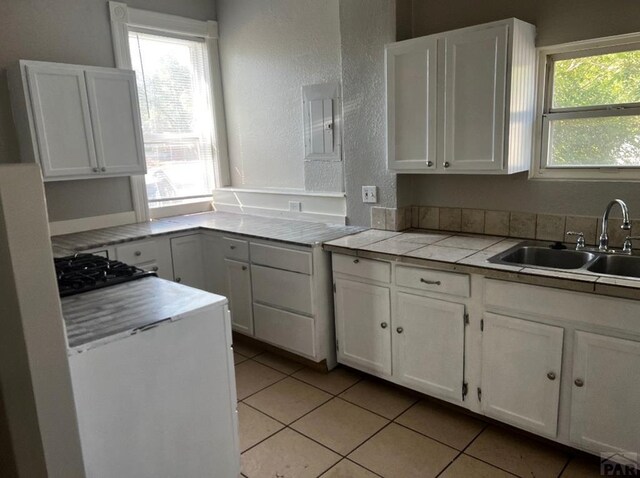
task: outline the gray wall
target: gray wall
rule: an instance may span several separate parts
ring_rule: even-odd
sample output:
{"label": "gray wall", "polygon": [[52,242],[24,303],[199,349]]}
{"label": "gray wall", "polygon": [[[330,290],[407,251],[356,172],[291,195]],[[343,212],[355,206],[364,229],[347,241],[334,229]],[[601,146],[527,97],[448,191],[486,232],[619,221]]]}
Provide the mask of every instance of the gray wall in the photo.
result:
{"label": "gray wall", "polygon": [[[406,14],[406,2],[411,0],[403,0],[402,16],[399,9],[398,21],[402,22],[402,32],[407,30],[406,22],[410,20],[412,36],[416,37],[515,16],[536,25],[538,34],[537,42],[540,46],[640,31],[640,2],[633,0],[602,1],[598,0],[494,0],[482,2],[475,0],[413,0],[410,14]],[[507,177],[414,175],[410,178],[412,196],[411,200],[414,204],[509,210],[519,210],[546,213],[571,213],[589,215],[600,215],[609,198],[620,197],[627,201],[635,216],[640,216],[640,185],[632,183],[578,182],[556,182],[528,180],[525,173]]]}
{"label": "gray wall", "polygon": [[[111,67],[115,66],[110,27],[107,0],[58,0],[54,2],[43,0],[0,0],[0,163],[19,162],[17,138],[11,116],[5,68],[21,59],[48,61]],[[128,178],[115,178],[85,181],[68,181],[45,184],[50,220],[55,221],[129,211],[133,209]],[[124,2],[132,7],[185,16],[196,19],[207,20],[216,19],[215,0],[131,0]]]}

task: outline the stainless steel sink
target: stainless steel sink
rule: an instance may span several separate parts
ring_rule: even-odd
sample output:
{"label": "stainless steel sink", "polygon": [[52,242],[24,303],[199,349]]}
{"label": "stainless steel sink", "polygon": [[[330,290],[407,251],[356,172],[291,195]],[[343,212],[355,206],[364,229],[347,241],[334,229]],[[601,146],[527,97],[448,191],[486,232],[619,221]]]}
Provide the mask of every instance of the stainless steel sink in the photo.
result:
{"label": "stainless steel sink", "polygon": [[564,249],[560,250],[538,245],[519,245],[489,259],[489,262],[521,265],[550,268],[565,269],[579,269],[597,257],[594,253]]}
{"label": "stainless steel sink", "polygon": [[602,254],[592,264],[588,266],[587,270],[594,273],[612,275],[631,277],[640,278],[640,257],[636,256],[619,256]]}

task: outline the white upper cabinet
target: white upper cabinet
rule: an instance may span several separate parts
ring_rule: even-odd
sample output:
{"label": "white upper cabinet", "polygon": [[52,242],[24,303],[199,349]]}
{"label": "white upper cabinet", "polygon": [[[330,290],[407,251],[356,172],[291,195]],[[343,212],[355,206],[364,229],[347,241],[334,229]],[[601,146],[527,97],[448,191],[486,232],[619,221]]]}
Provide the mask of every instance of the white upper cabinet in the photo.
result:
{"label": "white upper cabinet", "polygon": [[25,61],[20,61],[17,67],[9,71],[9,81],[14,119],[19,137],[22,161],[41,163],[44,180],[61,180],[142,174],[146,174],[146,169],[135,78],[134,72],[128,70]]}
{"label": "white upper cabinet", "polygon": [[527,170],[530,162],[532,143],[535,95],[535,27],[516,19],[510,19],[396,43],[386,46],[387,73],[388,169],[403,173],[508,174]]}

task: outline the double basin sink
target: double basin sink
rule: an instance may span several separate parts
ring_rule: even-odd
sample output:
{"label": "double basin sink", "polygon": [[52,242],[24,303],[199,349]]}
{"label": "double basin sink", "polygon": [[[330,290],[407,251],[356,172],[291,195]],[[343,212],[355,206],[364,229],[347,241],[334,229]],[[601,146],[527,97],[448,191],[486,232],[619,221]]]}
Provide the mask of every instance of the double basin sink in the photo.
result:
{"label": "double basin sink", "polygon": [[537,243],[522,243],[490,258],[488,262],[500,264],[569,270],[579,272],[587,271],[596,274],[640,278],[640,256],[593,251],[564,249],[556,249]]}

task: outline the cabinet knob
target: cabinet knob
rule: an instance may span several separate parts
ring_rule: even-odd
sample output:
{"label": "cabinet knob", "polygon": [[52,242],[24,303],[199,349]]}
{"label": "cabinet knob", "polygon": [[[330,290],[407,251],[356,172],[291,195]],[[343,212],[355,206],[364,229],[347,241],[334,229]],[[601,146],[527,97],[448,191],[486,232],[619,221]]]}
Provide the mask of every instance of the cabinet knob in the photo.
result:
{"label": "cabinet knob", "polygon": [[398,327],[396,330],[398,334],[399,334],[403,333],[403,329],[402,327]]}
{"label": "cabinet knob", "polygon": [[449,162],[445,162],[444,165],[445,168],[449,168],[450,167],[450,163]]}
{"label": "cabinet knob", "polygon": [[183,280],[179,277],[177,277],[175,280],[175,282],[179,283]]}
{"label": "cabinet knob", "polygon": [[354,264],[358,264],[359,263],[359,259],[354,259],[353,262]]}
{"label": "cabinet knob", "polygon": [[433,166],[433,162],[431,161],[427,161],[427,167],[431,167]]}
{"label": "cabinet knob", "polygon": [[136,251],[135,250],[134,255],[139,257],[140,255],[141,257],[142,253],[141,251]]}
{"label": "cabinet knob", "polygon": [[153,266],[152,269],[153,272],[157,272],[159,269],[159,267],[157,266]]}
{"label": "cabinet knob", "polygon": [[242,268],[243,271],[245,271],[249,268],[245,265],[243,265]]}
{"label": "cabinet knob", "polygon": [[99,168],[95,167],[93,168],[93,172],[97,172],[95,173],[99,172]]}
{"label": "cabinet knob", "polygon": [[556,379],[556,374],[553,372],[548,372],[547,377],[548,379],[553,381],[554,380]]}
{"label": "cabinet knob", "polygon": [[106,172],[106,167],[102,167],[101,170],[102,172]]}
{"label": "cabinet knob", "polygon": [[584,386],[584,382],[583,379],[577,378],[576,378],[574,382],[577,387],[582,387]]}
{"label": "cabinet knob", "polygon": [[232,250],[234,250],[236,247],[237,246],[231,245],[230,248]]}
{"label": "cabinet knob", "polygon": [[381,328],[386,329],[388,326],[389,325],[385,322],[383,322],[380,324]]}

